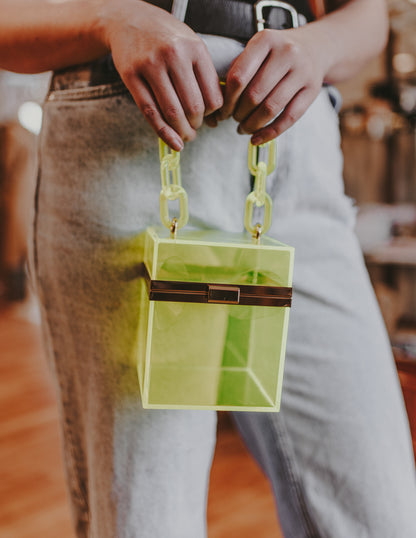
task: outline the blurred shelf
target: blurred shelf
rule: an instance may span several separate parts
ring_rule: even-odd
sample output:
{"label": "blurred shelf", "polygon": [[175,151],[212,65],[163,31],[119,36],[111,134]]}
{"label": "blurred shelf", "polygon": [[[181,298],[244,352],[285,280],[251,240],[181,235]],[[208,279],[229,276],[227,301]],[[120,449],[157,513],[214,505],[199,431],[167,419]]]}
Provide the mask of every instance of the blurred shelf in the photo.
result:
{"label": "blurred shelf", "polygon": [[392,240],[388,243],[373,248],[365,253],[365,260],[368,265],[389,265],[402,266],[416,268],[416,238],[398,238]]}

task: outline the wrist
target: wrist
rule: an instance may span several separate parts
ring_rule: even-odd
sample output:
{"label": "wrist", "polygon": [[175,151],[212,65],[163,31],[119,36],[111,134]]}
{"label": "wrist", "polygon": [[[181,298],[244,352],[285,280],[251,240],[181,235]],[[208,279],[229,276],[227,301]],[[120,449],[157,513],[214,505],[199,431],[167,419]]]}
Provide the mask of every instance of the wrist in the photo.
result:
{"label": "wrist", "polygon": [[313,56],[315,61],[315,65],[319,67],[321,76],[323,81],[327,81],[328,76],[333,68],[337,63],[337,58],[336,41],[333,37],[331,30],[325,20],[308,23],[310,24],[300,28],[304,33],[307,39],[307,48]]}
{"label": "wrist", "polygon": [[[91,32],[99,43],[110,52],[111,50],[111,38],[112,30],[117,19],[118,18],[116,2],[113,0],[100,0],[93,2],[95,5],[93,23],[92,22]],[[120,1],[118,7],[118,12],[120,12]]]}
{"label": "wrist", "polygon": [[169,13],[143,0],[94,0],[97,6],[95,15],[94,30],[97,39],[110,51],[114,32],[125,32],[127,27],[134,27],[136,31],[142,29],[143,31],[148,30],[148,20],[156,17],[156,21],[160,16],[171,16]]}

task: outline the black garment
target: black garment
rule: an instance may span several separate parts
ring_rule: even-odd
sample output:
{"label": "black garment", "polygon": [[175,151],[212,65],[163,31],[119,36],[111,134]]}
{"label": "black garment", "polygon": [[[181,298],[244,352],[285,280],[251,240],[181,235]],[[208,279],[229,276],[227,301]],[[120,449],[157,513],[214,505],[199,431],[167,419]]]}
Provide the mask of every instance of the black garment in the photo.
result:
{"label": "black garment", "polygon": [[[236,39],[245,43],[257,32],[257,23],[253,7],[256,0],[188,0],[188,4],[184,22],[190,26],[195,32],[222,36]],[[264,7],[262,13],[265,20],[265,28],[283,29],[292,27],[292,21],[290,13],[286,10],[274,7]],[[290,0],[286,2],[291,5],[309,21],[314,19],[308,0]],[[147,0],[148,2],[168,11],[172,9],[172,0]]]}

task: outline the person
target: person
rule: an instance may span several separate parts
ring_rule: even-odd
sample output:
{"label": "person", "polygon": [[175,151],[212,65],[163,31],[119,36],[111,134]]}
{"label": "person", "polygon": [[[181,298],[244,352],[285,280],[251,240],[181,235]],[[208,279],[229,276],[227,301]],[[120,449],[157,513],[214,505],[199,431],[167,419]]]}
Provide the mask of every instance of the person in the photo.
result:
{"label": "person", "polygon": [[[57,381],[68,481],[78,537],[200,538],[206,535],[206,501],[210,466],[215,444],[216,414],[210,411],[145,410],[141,407],[135,364],[138,313],[137,236],[146,226],[157,222],[159,179],[157,135],[181,154],[183,181],[189,196],[192,223],[236,232],[242,229],[244,200],[250,188],[245,164],[249,136],[255,145],[278,136],[278,166],[267,185],[274,202],[273,224],[268,234],[296,247],[293,302],[289,330],[281,413],[233,413],[244,440],[271,481],[285,537],[380,538],[411,538],[416,536],[416,483],[409,431],[389,343],[354,232],[355,207],[344,193],[337,117],[326,84],[350,77],[385,46],[388,23],[383,0],[349,0],[337,2],[325,16],[296,28],[275,28],[253,33],[244,48],[232,36],[200,35],[179,19],[186,2],[174,2],[176,17],[159,7],[139,0],[69,0],[57,3],[44,0],[0,0],[0,67],[21,72],[56,71],[44,108],[34,234],[32,270],[41,305],[45,343]],[[189,0],[187,12],[218,9],[234,10],[237,2]],[[220,24],[221,18],[202,16],[202,23]],[[217,71],[226,72],[223,94]],[[307,9],[303,2],[293,2],[299,10]]]}

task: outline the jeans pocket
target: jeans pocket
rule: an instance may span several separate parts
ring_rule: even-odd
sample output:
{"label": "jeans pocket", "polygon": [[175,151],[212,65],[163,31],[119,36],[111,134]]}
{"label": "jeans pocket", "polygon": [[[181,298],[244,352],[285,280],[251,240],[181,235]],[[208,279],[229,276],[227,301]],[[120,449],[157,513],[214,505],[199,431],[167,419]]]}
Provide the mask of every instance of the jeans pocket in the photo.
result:
{"label": "jeans pocket", "polygon": [[88,63],[71,67],[55,72],[51,80],[49,92],[47,98],[48,101],[62,100],[84,100],[97,99],[128,92],[120,77],[114,65],[111,54]]}
{"label": "jeans pocket", "polygon": [[121,80],[95,86],[67,88],[62,90],[50,90],[45,101],[68,101],[91,100],[114,96],[128,93],[128,90]]}

